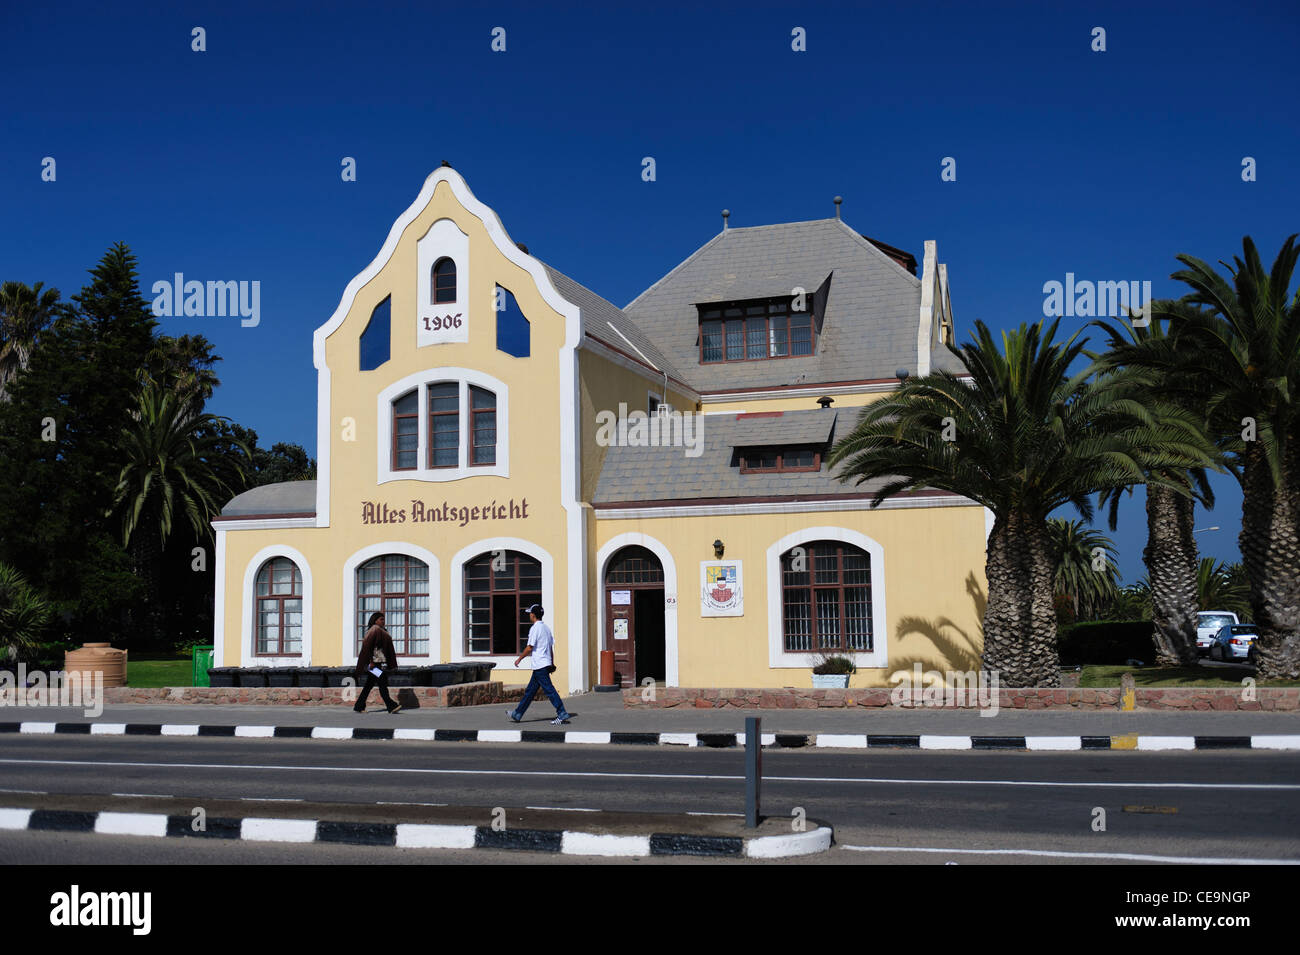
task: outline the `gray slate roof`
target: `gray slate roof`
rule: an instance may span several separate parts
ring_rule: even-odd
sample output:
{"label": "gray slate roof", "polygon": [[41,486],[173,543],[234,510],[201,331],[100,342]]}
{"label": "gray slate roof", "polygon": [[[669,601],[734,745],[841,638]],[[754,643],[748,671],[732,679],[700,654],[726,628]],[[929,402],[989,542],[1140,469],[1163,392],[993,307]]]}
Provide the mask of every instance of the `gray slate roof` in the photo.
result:
{"label": "gray slate roof", "polygon": [[818,410],[784,412],[778,415],[751,415],[725,416],[731,419],[730,428],[734,447],[751,447],[780,444],[789,445],[827,443],[834,430],[839,412]]}
{"label": "gray slate roof", "polygon": [[[605,299],[548,265],[542,263],[556,289],[562,297],[580,307],[583,333],[594,336],[626,353],[635,357],[636,351],[630,348],[622,336],[629,340],[662,372],[683,382],[689,382],[663,353],[622,310]],[[611,323],[617,331],[611,330]]]}
{"label": "gray slate roof", "polygon": [[315,514],[317,481],[312,480],[270,484],[254,488],[235,496],[222,508],[221,517],[248,517],[271,514],[311,516]]}
{"label": "gray slate roof", "polygon": [[[711,240],[624,308],[625,312],[699,391],[871,379],[890,379],[900,366],[916,373],[916,343],[921,292],[920,280],[840,220],[833,219],[728,229]],[[832,279],[815,356],[702,365],[699,360],[697,304],[788,295],[798,285],[812,295],[830,275]]]}
{"label": "gray slate roof", "polygon": [[[832,430],[838,416],[834,410],[786,411],[781,419],[757,419],[728,414],[697,416],[696,421],[703,421],[703,453],[698,457],[687,457],[683,447],[608,447],[593,500],[595,504],[728,497],[750,497],[828,495],[859,495],[884,485],[883,479],[859,485],[841,482],[824,466],[820,471],[767,474],[741,474],[733,448],[753,443],[753,423],[780,421],[782,429],[801,436],[823,432],[832,440],[843,435]],[[758,443],[772,443],[766,438]]]}

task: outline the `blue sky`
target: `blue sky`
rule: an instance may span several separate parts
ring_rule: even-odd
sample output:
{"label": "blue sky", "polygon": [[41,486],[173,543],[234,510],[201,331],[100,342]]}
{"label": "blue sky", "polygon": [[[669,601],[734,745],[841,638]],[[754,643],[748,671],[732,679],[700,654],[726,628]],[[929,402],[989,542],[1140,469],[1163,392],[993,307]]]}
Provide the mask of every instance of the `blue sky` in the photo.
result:
{"label": "blue sky", "polygon": [[[1182,294],[1168,278],[1179,252],[1228,261],[1250,233],[1268,261],[1300,221],[1297,31],[1300,9],[1293,3],[881,4],[648,4],[626,9],[574,4],[50,4],[0,9],[0,278],[51,284],[70,297],[111,242],[125,240],[139,258],[144,288],[179,271],[192,278],[261,281],[261,324],[246,329],[234,318],[164,318],[166,333],[201,332],[215,344],[223,383],[209,409],[257,430],[264,444],[292,440],[314,453],[315,382],[310,334],[337,306],[345,284],[375,256],[390,226],[444,158],[535,255],[622,306],[719,231],[724,206],[737,226],[829,217],[838,193],[849,225],[919,256],[931,238],[948,268],[959,341],[978,318],[999,329],[1041,318],[1045,281],[1151,279],[1155,296]],[[1236,561],[1241,494],[1224,476],[1215,512],[1197,514],[1204,554]],[[1145,524],[1140,492],[1122,514],[1117,541],[1124,578],[1140,576]],[[940,181],[940,159],[956,158],[956,182]],[[356,157],[357,182],[341,181],[342,157]],[[807,29],[807,52],[791,51],[792,28]],[[205,28],[207,52],[191,51],[192,27]],[[656,158],[657,181],[641,180],[642,157]],[[1257,182],[1241,181],[1244,156],[1257,160]],[[506,29],[506,52],[491,51],[492,28]],[[40,180],[45,156],[57,160],[57,181]],[[1106,29],[1106,52],[1091,50],[1093,27]]]}

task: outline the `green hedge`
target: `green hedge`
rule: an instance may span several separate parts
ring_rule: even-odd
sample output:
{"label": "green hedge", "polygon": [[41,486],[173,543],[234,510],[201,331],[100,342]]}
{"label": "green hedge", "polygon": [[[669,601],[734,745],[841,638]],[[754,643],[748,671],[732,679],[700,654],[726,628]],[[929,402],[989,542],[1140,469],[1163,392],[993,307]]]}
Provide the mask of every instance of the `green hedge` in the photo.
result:
{"label": "green hedge", "polygon": [[1130,659],[1137,659],[1148,665],[1155,663],[1155,652],[1152,621],[1093,621],[1078,623],[1058,629],[1058,644],[1061,666],[1087,665],[1123,665]]}

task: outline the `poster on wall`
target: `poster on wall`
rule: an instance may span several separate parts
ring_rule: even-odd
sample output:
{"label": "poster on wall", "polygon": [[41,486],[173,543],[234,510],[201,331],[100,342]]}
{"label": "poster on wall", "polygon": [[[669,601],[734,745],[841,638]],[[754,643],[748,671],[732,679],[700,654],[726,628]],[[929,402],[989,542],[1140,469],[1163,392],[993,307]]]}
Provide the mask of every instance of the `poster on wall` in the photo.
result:
{"label": "poster on wall", "polygon": [[738,560],[701,561],[701,617],[743,616],[743,585],[742,562]]}

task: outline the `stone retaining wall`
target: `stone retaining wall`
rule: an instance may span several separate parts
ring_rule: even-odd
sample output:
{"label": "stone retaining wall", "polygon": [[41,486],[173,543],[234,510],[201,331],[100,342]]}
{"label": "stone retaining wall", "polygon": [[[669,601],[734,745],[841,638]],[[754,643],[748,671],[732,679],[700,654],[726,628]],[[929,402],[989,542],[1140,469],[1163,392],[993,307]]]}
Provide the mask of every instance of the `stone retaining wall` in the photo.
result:
{"label": "stone retaining wall", "polygon": [[[261,687],[238,688],[182,687],[152,688],[114,687],[104,689],[104,704],[181,704],[326,705],[354,705],[358,692],[357,688],[289,688]],[[507,687],[499,682],[489,681],[438,687],[389,687],[390,693],[399,704],[421,708],[478,705],[517,701],[522,698],[525,687],[519,686]],[[369,707],[380,706],[383,700],[373,688],[366,702]],[[538,699],[545,698],[539,690]]]}
{"label": "stone retaining wall", "polygon": [[[646,688],[623,689],[624,708],[734,708],[757,709],[878,708],[908,707],[890,702],[893,690],[886,688],[860,689],[830,689],[658,688],[653,699],[645,699]],[[1253,699],[1244,699],[1244,688],[1226,687],[1222,688],[1137,688],[1136,708],[1148,710],[1221,711],[1300,711],[1300,688],[1253,688]],[[1004,709],[1052,709],[1107,710],[1120,708],[1120,688],[1088,689],[1002,688],[997,691],[997,707]],[[952,700],[943,708],[978,708],[973,690],[964,707]],[[915,708],[935,708],[935,704],[911,704]]]}

